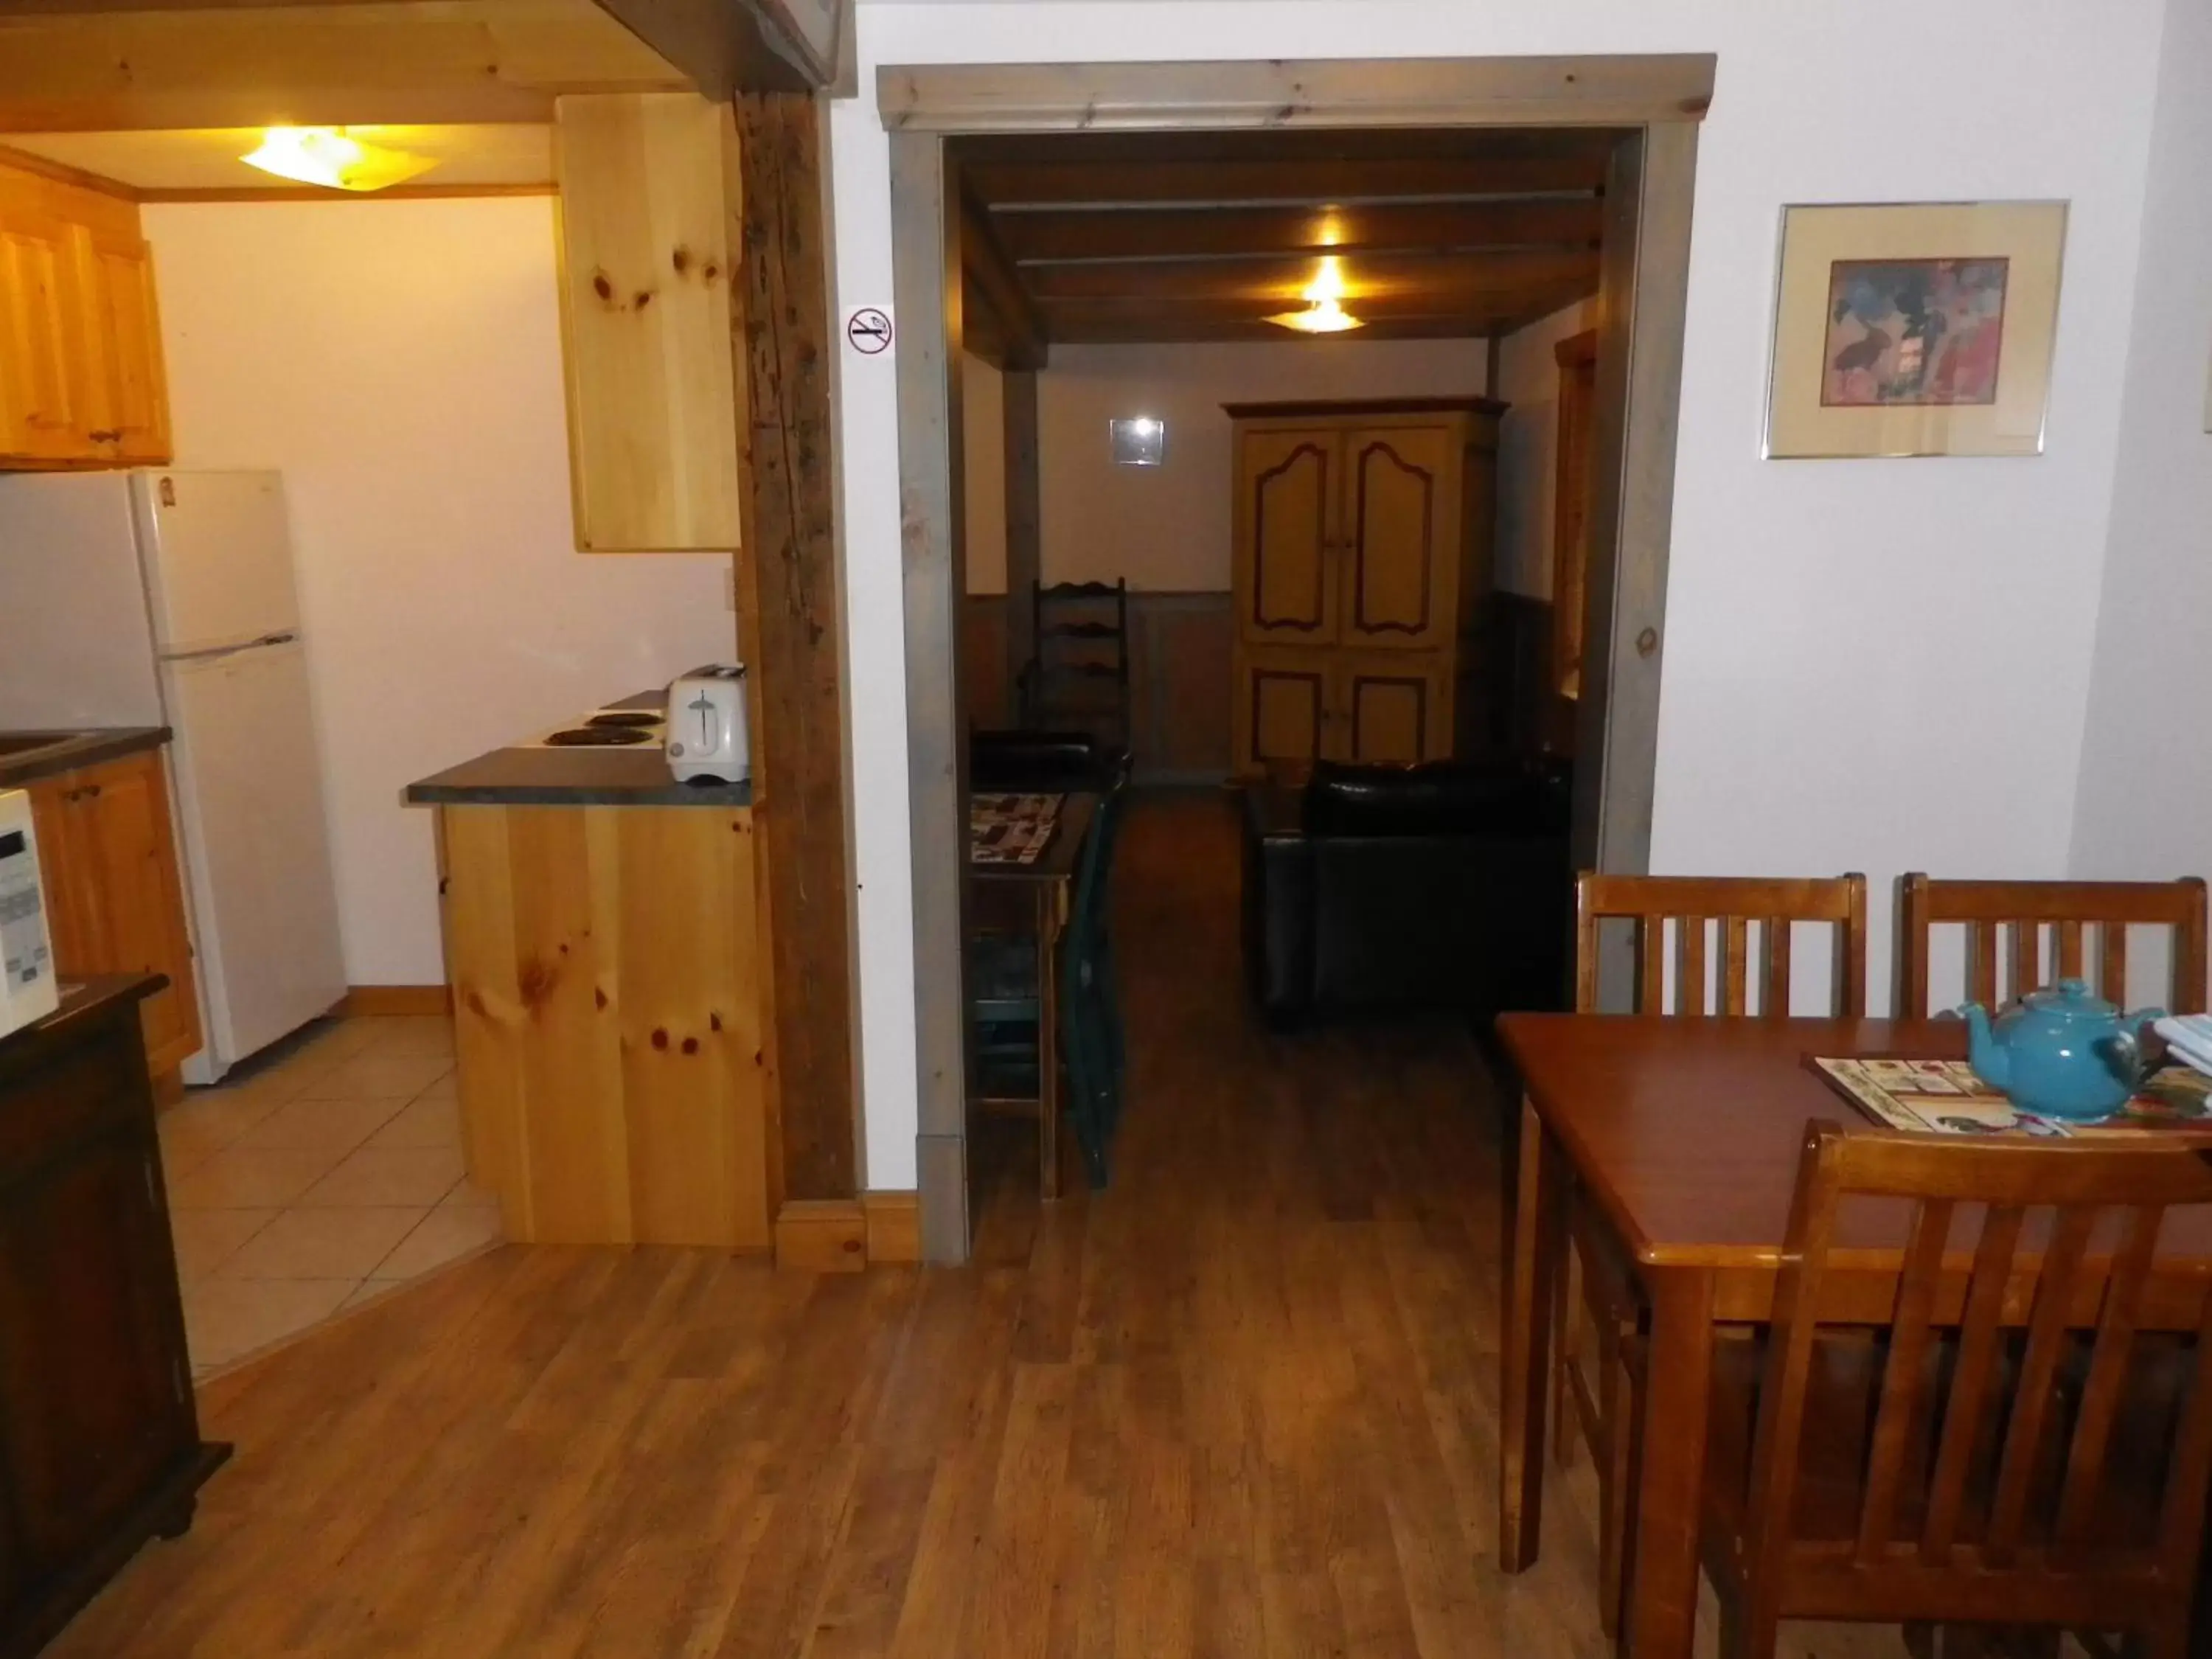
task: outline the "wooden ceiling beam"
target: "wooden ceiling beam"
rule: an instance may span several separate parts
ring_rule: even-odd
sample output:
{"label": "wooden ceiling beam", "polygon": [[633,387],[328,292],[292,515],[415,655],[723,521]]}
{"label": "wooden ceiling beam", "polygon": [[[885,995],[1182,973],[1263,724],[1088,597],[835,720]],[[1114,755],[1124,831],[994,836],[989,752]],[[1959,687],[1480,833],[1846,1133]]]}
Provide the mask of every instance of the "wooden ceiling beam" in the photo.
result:
{"label": "wooden ceiling beam", "polygon": [[982,337],[998,343],[1001,356],[994,360],[1001,368],[1022,370],[1043,368],[1048,351],[1049,333],[1032,295],[997,240],[989,217],[964,198],[961,217],[961,257],[964,297],[976,299],[992,313],[996,327]]}
{"label": "wooden ceiling beam", "polygon": [[[1091,300],[1158,303],[1182,300],[1293,301],[1314,282],[1320,262],[1310,257],[1035,265],[1022,269],[1024,284],[1041,301]],[[1348,303],[1404,295],[1422,297],[1580,285],[1595,291],[1599,260],[1595,250],[1505,250],[1435,255],[1388,254],[1346,259],[1342,265]]]}
{"label": "wooden ceiling beam", "polygon": [[978,200],[994,209],[1018,204],[1047,206],[1078,204],[1250,204],[1299,202],[1320,204],[1381,198],[1490,196],[1595,190],[1602,185],[1606,167],[1603,156],[1534,155],[1520,156],[1423,156],[1212,161],[984,160],[969,161],[964,174]]}
{"label": "wooden ceiling beam", "polygon": [[34,12],[17,9],[0,15],[0,131],[47,132],[307,125],[543,122],[550,118],[553,97],[566,91],[685,91],[689,79],[591,0],[350,0],[337,5],[239,7],[204,1],[187,10]]}
{"label": "wooden ceiling beam", "polygon": [[1018,264],[1098,258],[1162,258],[1304,253],[1310,255],[1522,247],[1596,247],[1601,236],[1601,204],[1595,196],[1511,198],[1443,204],[1370,204],[1343,208],[1310,208],[1055,210],[994,214],[994,226],[1001,244]]}
{"label": "wooden ceiling beam", "polygon": [[1362,342],[1408,339],[1481,338],[1492,332],[1492,325],[1484,318],[1452,316],[1374,319],[1351,333],[1323,337],[1306,336],[1256,319],[1197,320],[1182,316],[1133,321],[1102,320],[1071,325],[1056,343],[1060,346],[1197,343],[1284,344],[1323,337]]}
{"label": "wooden ceiling beam", "polygon": [[[1464,324],[1469,332],[1488,332],[1507,322],[1543,316],[1595,293],[1595,283],[1555,280],[1449,292],[1436,291],[1347,299],[1344,308],[1367,322],[1439,319]],[[1137,297],[1042,301],[1040,307],[1054,343],[1091,338],[1096,330],[1120,331],[1132,327],[1206,325],[1257,320],[1274,312],[1297,309],[1299,301],[1259,297],[1223,296]]]}

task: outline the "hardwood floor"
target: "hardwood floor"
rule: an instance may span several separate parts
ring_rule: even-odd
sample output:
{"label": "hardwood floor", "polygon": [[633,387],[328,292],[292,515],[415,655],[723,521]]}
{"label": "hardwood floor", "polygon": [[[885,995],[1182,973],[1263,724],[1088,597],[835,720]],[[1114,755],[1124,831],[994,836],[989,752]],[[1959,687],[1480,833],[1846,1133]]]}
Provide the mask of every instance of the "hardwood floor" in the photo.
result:
{"label": "hardwood floor", "polygon": [[[1453,1029],[1270,1037],[1245,1018],[1237,964],[1234,822],[1218,797],[1143,805],[1127,834],[1117,904],[1134,1071],[1112,1191],[1040,1212],[1028,1126],[987,1124],[977,1261],[969,1270],[810,1277],[703,1252],[508,1247],[442,1273],[204,1388],[206,1431],[238,1444],[185,1540],[149,1549],[51,1650],[64,1659],[684,1655],[968,1659],[971,1656],[1599,1656],[1586,1468],[1547,1511],[1545,1559],[1517,1581],[1495,1569],[1501,1113],[1472,1044]],[[1803,1650],[1902,1652],[1856,1635]]]}

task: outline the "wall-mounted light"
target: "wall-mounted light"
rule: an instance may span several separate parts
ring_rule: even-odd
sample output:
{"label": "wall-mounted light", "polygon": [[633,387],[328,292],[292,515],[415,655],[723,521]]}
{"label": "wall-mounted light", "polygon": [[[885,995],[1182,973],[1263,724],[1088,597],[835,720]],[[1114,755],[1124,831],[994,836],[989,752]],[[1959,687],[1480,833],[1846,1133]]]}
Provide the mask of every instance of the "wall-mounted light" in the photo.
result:
{"label": "wall-mounted light", "polygon": [[1301,295],[1309,302],[1305,309],[1270,315],[1263,319],[1289,329],[1311,333],[1335,333],[1362,326],[1362,320],[1344,311],[1340,303],[1345,290],[1339,258],[1332,255],[1322,258],[1315,280]]}
{"label": "wall-mounted light", "polygon": [[1140,416],[1109,420],[1112,461],[1116,465],[1137,466],[1159,466],[1164,459],[1164,422],[1156,417]]}
{"label": "wall-mounted light", "polygon": [[380,191],[420,175],[437,165],[436,159],[362,142],[338,128],[272,127],[265,131],[261,146],[240,158],[245,163],[273,175],[330,189],[359,192]]}

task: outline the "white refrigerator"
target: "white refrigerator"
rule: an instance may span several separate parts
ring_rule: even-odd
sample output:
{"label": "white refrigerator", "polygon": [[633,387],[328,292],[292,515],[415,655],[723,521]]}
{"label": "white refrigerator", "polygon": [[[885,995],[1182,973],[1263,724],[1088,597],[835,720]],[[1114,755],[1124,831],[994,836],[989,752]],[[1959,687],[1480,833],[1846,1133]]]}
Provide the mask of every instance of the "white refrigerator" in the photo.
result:
{"label": "white refrigerator", "polygon": [[282,478],[270,472],[147,471],[0,477],[0,731],[167,725],[174,732],[170,759],[207,1047],[185,1067],[188,1082],[211,1083],[238,1062],[336,1006],[346,988],[320,771]]}

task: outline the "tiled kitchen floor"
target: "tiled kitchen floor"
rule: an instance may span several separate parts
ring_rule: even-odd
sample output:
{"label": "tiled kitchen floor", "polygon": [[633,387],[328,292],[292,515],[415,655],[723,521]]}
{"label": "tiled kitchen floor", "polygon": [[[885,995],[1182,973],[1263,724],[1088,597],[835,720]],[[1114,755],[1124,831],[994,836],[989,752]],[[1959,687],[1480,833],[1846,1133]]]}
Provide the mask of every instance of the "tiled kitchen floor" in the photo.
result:
{"label": "tiled kitchen floor", "polygon": [[215,1089],[198,1090],[161,1115],[160,1128],[194,1371],[203,1376],[297,1334],[341,1311],[499,1239],[496,1204],[464,1180],[450,1021],[441,1018],[374,1017],[322,1022]]}

